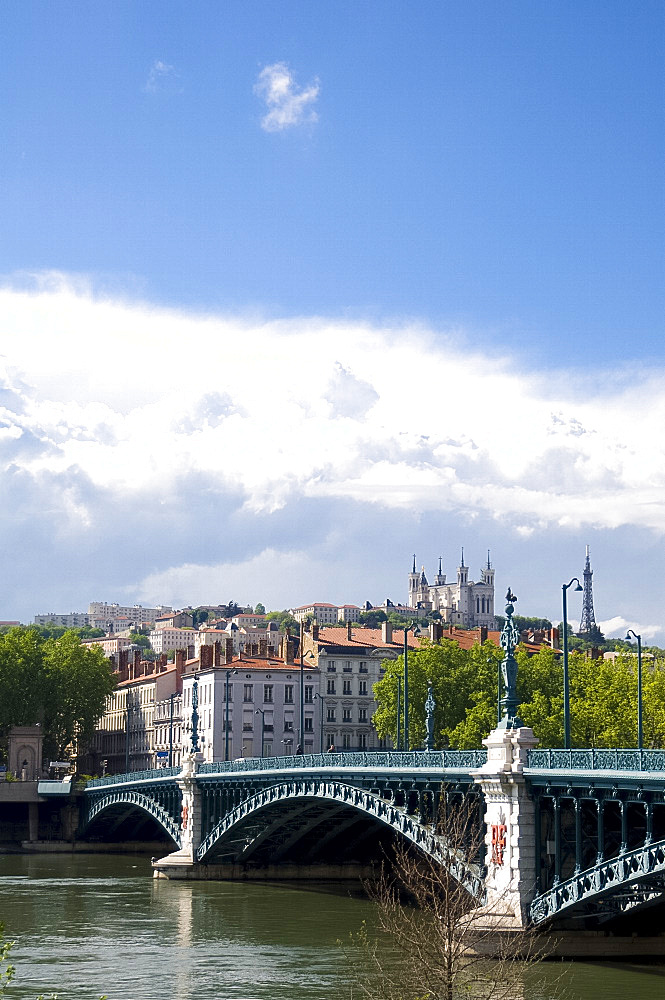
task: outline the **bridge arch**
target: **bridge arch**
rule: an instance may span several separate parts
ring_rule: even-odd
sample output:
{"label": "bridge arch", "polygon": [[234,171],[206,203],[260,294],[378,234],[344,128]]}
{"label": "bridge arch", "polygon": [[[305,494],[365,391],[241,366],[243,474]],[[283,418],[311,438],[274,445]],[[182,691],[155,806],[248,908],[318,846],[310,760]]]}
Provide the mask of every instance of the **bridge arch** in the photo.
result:
{"label": "bridge arch", "polygon": [[104,814],[123,806],[138,810],[150,816],[174,843],[178,848],[182,848],[182,832],[180,826],[163,806],[150,795],[138,789],[120,787],[110,788],[107,792],[96,796],[88,802],[83,821],[80,828],[80,833],[84,835],[96,819]]}
{"label": "bridge arch", "polygon": [[580,908],[592,908],[599,904],[606,904],[606,916],[611,917],[649,903],[653,899],[662,899],[665,886],[665,839],[638,848],[597,864],[554,886],[534,900],[530,908],[530,920],[536,926]]}
{"label": "bridge arch", "polygon": [[[478,900],[484,899],[483,873],[480,866],[471,864],[459,852],[453,851],[431,826],[421,823],[417,816],[369,791],[335,780],[314,777],[289,780],[270,785],[247,797],[226,814],[213,828],[201,843],[196,853],[197,862],[208,862],[221,853],[242,862],[251,860],[261,845],[271,839],[271,851],[275,854],[274,841],[279,841],[278,851],[297,843],[303,832],[324,828],[323,841],[340,832],[330,825],[330,820],[342,827],[350,825],[355,817],[362,817],[404,838],[445,866],[453,877]],[[323,812],[316,810],[316,804],[324,805]]]}

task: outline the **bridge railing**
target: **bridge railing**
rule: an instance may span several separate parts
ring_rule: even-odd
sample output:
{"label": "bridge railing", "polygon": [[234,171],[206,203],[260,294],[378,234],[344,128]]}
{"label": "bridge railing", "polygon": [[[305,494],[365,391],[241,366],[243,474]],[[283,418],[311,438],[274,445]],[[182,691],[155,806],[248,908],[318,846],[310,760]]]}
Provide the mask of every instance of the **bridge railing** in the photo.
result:
{"label": "bridge railing", "polygon": [[387,751],[336,753],[294,755],[266,758],[244,758],[226,762],[202,763],[198,769],[198,774],[212,774],[230,772],[303,768],[342,767],[394,768],[401,769],[428,767],[459,769],[471,769],[482,766],[487,760],[487,750],[447,750],[443,751],[413,751],[407,752]]}
{"label": "bridge railing", "polygon": [[585,771],[602,770],[645,772],[650,771],[665,771],[665,750],[609,749],[538,749],[529,751],[527,767],[554,770],[581,770]]}
{"label": "bridge railing", "polygon": [[144,780],[154,780],[158,778],[164,778],[179,775],[181,771],[180,767],[169,767],[149,770],[137,771],[113,775],[109,775],[99,778],[94,778],[87,781],[86,788],[88,789],[94,787],[122,783],[129,783]]}

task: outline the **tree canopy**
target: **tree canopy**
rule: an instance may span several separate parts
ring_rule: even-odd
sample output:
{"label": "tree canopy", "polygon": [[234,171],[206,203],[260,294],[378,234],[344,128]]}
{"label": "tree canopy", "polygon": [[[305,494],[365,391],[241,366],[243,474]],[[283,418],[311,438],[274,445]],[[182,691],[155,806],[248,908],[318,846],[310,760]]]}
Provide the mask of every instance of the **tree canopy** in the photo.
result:
{"label": "tree canopy", "polygon": [[76,739],[83,746],[92,737],[97,721],[103,713],[106,699],[116,686],[113,671],[100,646],[83,646],[76,630],[67,630],[61,637],[44,639],[37,627],[15,627],[0,636],[0,738],[4,748],[9,730],[16,725],[29,725],[39,722],[43,725],[45,753],[59,759]]}
{"label": "tree canopy", "polygon": [[271,611],[266,616],[266,622],[274,621],[278,623],[280,632],[286,632],[287,627],[291,633],[299,632],[300,624],[291,614],[287,609],[280,611]]}
{"label": "tree canopy", "polygon": [[[435,744],[437,748],[480,748],[482,740],[497,723],[498,699],[498,674],[503,652],[489,641],[464,651],[452,640],[445,638],[436,645],[424,639],[420,650],[409,653],[409,722],[411,749],[423,747],[425,739],[425,701],[430,680],[436,705],[434,720]],[[622,653],[614,660],[592,659],[573,651],[569,658],[569,683],[572,745],[579,747],[631,747],[637,743],[637,671],[635,653]],[[526,725],[531,727],[543,747],[563,746],[563,668],[560,655],[545,647],[534,656],[528,656],[523,647],[517,647],[519,714]],[[645,747],[665,747],[665,659],[647,660],[643,668],[643,727]],[[385,675],[374,687],[378,705],[374,720],[379,735],[396,740],[398,677],[403,677],[403,656],[387,663]]]}

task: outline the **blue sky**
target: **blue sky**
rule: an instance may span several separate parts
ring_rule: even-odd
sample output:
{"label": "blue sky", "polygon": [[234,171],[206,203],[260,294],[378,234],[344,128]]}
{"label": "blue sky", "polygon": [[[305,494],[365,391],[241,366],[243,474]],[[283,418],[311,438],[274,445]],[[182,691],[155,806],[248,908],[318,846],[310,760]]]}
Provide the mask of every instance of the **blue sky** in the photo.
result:
{"label": "blue sky", "polygon": [[0,8],[0,352],[5,370],[0,429],[3,498],[0,532],[9,568],[0,597],[1,619],[84,608],[91,599],[176,603],[234,599],[282,606],[317,599],[345,602],[402,598],[412,551],[433,572],[440,553],[451,576],[463,544],[474,575],[491,547],[499,588],[512,584],[524,613],[558,615],[561,582],[582,571],[585,544],[591,543],[598,617],[620,633],[627,622],[665,645],[660,579],[663,554],[664,287],[665,9],[661,3],[204,2],[24,3]]}

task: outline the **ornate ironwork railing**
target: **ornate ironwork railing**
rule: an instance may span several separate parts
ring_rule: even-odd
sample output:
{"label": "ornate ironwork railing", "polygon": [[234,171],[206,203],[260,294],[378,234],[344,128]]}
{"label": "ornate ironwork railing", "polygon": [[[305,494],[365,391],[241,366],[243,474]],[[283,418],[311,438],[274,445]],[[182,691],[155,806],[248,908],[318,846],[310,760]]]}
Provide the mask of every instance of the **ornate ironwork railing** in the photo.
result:
{"label": "ornate ironwork railing", "polygon": [[120,783],[131,783],[146,780],[154,780],[162,778],[167,778],[179,775],[181,770],[180,767],[169,767],[149,770],[138,771],[106,776],[99,778],[91,779],[87,782],[86,789],[96,788],[107,785],[114,785]]}
{"label": "ornate ironwork railing", "polygon": [[379,751],[293,755],[268,758],[245,758],[227,762],[204,763],[199,766],[197,774],[210,774],[231,772],[292,769],[296,768],[349,767],[387,768],[402,769],[432,767],[446,769],[460,769],[467,770],[482,766],[487,760],[487,750],[446,750],[426,752],[414,751],[409,752]]}
{"label": "ornate ironwork railing", "polygon": [[528,767],[532,768],[591,771],[597,770],[644,772],[649,771],[665,771],[665,750],[609,749],[538,749],[529,751],[528,760]]}

